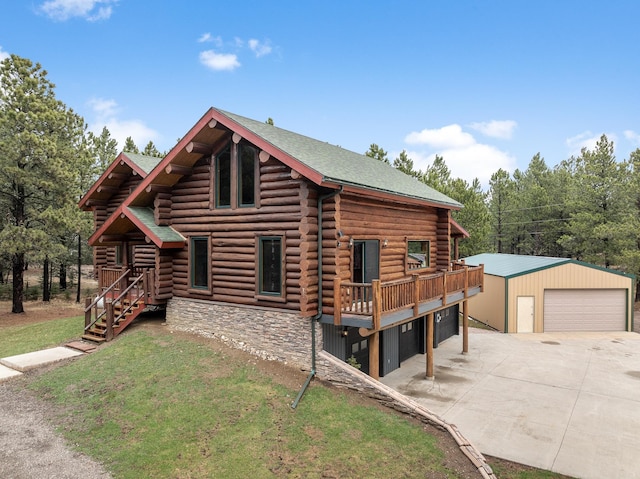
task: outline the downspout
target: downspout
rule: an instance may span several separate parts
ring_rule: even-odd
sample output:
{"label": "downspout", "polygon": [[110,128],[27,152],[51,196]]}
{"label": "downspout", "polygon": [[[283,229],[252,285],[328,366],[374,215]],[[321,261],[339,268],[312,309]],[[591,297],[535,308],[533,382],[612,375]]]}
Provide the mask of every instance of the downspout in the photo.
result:
{"label": "downspout", "polygon": [[316,332],[315,327],[316,323],[322,316],[323,290],[323,269],[322,265],[323,259],[323,249],[322,245],[323,231],[323,202],[336,196],[344,190],[342,186],[337,190],[333,191],[325,195],[319,195],[317,202],[318,240],[318,267],[317,271],[318,281],[318,301],[317,312],[311,319],[311,331],[312,351],[311,370],[305,382],[291,406],[294,410],[296,408],[303,395],[316,373]]}

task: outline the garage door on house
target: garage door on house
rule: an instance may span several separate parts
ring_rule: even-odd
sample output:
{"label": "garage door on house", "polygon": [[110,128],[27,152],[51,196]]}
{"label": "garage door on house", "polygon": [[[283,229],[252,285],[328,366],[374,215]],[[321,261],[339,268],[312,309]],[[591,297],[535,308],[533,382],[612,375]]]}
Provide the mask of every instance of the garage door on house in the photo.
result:
{"label": "garage door on house", "polygon": [[626,331],[626,297],[627,291],[623,289],[558,289],[544,291],[544,332],[573,331]]}

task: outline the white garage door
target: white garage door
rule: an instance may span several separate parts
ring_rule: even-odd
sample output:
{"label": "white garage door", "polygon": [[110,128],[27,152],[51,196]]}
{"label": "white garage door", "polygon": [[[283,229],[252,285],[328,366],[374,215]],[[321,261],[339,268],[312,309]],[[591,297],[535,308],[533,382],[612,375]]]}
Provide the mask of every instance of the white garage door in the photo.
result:
{"label": "white garage door", "polygon": [[626,331],[626,290],[621,289],[603,290],[596,290],[582,289],[578,290],[563,289],[559,290],[545,290],[544,297],[544,332],[571,331]]}

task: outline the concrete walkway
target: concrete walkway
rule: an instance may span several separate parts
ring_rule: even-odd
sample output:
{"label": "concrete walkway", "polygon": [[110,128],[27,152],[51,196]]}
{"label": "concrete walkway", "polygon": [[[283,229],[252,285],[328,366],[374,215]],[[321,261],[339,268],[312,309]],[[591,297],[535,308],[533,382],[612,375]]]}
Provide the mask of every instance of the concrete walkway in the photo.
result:
{"label": "concrete walkway", "polygon": [[63,346],[2,358],[0,358],[0,382],[7,379],[17,376],[28,370],[60,361],[66,359],[82,355],[84,354],[83,350],[72,347],[61,347]]}
{"label": "concrete walkway", "polygon": [[510,335],[471,329],[469,354],[461,355],[462,337],[452,337],[434,350],[435,380],[425,380],[425,355],[418,355],[403,363],[401,368],[382,378],[381,382],[412,398],[457,427],[482,453],[581,478],[623,477],[629,479],[640,478],[640,336],[636,333],[554,333]]}

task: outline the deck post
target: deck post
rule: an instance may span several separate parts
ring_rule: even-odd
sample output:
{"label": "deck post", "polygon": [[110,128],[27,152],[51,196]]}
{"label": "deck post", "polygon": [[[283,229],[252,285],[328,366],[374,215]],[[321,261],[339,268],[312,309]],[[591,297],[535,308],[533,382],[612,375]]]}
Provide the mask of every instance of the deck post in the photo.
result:
{"label": "deck post", "polygon": [[468,300],[464,300],[463,303],[463,348],[462,353],[467,355],[468,351],[468,342],[469,344],[468,337],[469,322],[468,309]]}
{"label": "deck post", "polygon": [[380,329],[382,309],[381,286],[381,281],[377,279],[372,281],[372,297],[373,329],[377,331]]}
{"label": "deck post", "polygon": [[341,326],[341,311],[342,307],[341,300],[341,282],[340,278],[336,275],[334,279],[334,326]]}
{"label": "deck post", "polygon": [[443,282],[443,289],[442,306],[445,306],[447,301],[447,271],[443,270],[442,274]]}
{"label": "deck post", "polygon": [[426,378],[431,380],[434,379],[433,366],[433,347],[434,325],[434,313],[432,312],[427,315],[427,322],[426,345]]}
{"label": "deck post", "polygon": [[420,292],[419,283],[419,275],[417,274],[412,274],[412,279],[414,284],[413,293],[414,297],[413,314],[414,317],[417,317],[419,313],[419,303],[420,299],[419,290]]}
{"label": "deck post", "polygon": [[465,265],[464,266],[465,275],[464,280],[464,296],[465,300],[468,296],[469,278],[469,267]]}
{"label": "deck post", "polygon": [[380,332],[375,330],[369,337],[369,376],[376,380],[380,379],[379,378],[379,338]]}

